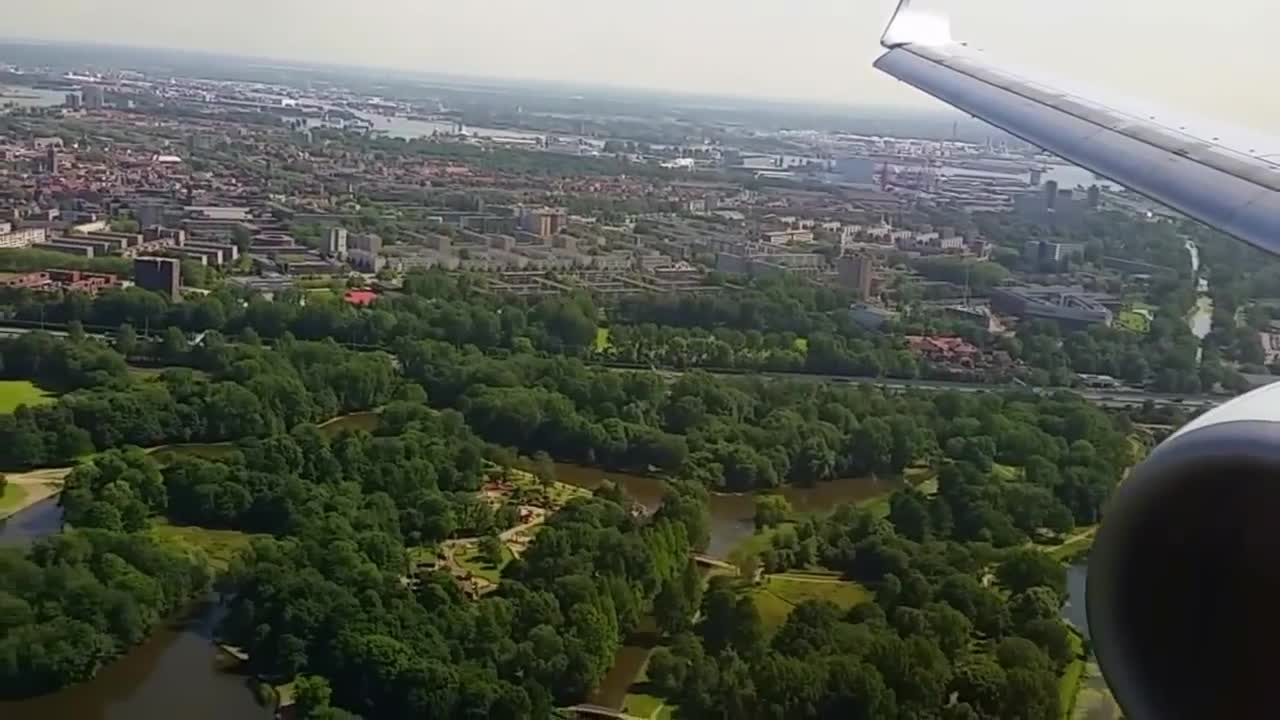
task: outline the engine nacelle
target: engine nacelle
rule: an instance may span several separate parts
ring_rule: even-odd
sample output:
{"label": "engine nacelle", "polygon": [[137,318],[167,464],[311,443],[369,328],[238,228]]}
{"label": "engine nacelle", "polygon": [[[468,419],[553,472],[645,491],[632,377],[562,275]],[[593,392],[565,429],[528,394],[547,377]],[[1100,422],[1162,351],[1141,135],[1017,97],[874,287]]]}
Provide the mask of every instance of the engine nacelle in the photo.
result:
{"label": "engine nacelle", "polygon": [[1110,688],[1130,720],[1280,717],[1280,681],[1274,674],[1280,649],[1280,387],[1279,383],[1251,392],[1199,417],[1169,438],[1135,469],[1111,501],[1088,562],[1087,609],[1094,650]]}

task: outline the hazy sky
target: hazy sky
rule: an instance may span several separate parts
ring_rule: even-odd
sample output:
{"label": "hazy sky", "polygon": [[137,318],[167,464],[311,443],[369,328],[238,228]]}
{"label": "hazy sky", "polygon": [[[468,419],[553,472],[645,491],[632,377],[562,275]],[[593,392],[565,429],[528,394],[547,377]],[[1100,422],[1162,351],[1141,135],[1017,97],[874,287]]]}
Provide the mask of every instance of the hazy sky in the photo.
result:
{"label": "hazy sky", "polygon": [[[466,75],[538,79],[843,103],[928,107],[935,102],[870,69],[878,37],[894,3],[888,0],[336,0],[7,0],[1,33],[11,37],[74,40],[224,51],[278,58],[393,67]],[[1036,68],[1111,90],[1138,93],[1170,108],[1280,133],[1280,95],[1269,72],[1280,66],[1273,28],[1280,27],[1280,4],[1272,0],[1060,0],[927,0],[930,7],[949,7],[955,35],[1021,68]]]}

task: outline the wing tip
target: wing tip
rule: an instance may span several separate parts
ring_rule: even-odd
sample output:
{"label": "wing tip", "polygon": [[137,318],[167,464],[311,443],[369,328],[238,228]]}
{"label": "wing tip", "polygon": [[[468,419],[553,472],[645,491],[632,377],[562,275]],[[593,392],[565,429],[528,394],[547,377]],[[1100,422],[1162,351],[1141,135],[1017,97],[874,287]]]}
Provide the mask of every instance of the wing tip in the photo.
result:
{"label": "wing tip", "polygon": [[880,39],[880,45],[889,49],[911,44],[943,45],[951,42],[949,18],[944,15],[912,7],[912,0],[899,0],[897,5]]}

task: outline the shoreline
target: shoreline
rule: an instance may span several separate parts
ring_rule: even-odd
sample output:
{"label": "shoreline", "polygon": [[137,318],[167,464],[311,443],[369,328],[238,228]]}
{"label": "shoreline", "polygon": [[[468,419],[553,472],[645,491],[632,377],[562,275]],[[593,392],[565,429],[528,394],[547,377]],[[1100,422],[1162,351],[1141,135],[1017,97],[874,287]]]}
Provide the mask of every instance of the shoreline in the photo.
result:
{"label": "shoreline", "polygon": [[6,520],[19,514],[44,501],[57,496],[62,492],[65,479],[75,467],[73,466],[39,469],[18,474],[5,476],[8,483],[21,488],[25,495],[12,507],[0,509],[0,521]]}

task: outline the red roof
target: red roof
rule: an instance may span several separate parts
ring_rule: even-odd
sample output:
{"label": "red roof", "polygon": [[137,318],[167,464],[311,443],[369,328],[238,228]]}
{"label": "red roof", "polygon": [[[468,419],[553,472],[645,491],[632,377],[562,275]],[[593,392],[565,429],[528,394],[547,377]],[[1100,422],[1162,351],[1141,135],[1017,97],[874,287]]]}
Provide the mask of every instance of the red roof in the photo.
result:
{"label": "red roof", "polygon": [[363,306],[372,304],[379,296],[376,292],[365,290],[356,290],[352,289],[347,291],[344,296],[345,301],[351,304]]}

